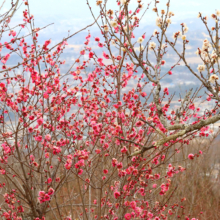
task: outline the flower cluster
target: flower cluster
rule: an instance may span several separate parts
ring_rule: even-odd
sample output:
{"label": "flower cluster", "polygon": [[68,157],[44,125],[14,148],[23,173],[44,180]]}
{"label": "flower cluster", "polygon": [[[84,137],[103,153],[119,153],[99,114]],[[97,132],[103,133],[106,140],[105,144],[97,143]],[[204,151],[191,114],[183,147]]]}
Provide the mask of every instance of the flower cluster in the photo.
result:
{"label": "flower cluster", "polygon": [[39,191],[38,195],[38,199],[40,203],[44,203],[45,202],[50,201],[51,198],[54,193],[54,189],[53,188],[49,188],[47,192],[47,193],[44,191]]}

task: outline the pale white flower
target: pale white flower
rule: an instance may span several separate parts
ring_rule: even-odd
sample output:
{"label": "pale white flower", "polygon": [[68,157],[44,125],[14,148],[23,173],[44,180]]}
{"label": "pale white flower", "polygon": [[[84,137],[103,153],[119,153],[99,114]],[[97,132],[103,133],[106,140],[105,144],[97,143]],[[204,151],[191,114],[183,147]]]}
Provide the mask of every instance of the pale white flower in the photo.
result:
{"label": "pale white flower", "polygon": [[119,24],[115,21],[111,21],[110,23],[112,27],[117,27],[118,25]]}
{"label": "pale white flower", "polygon": [[217,16],[215,14],[211,14],[211,16],[210,17],[215,20],[216,20]]}
{"label": "pale white flower", "polygon": [[207,49],[208,49],[208,47],[203,45],[201,50],[204,51]]}
{"label": "pale white flower", "polygon": [[216,13],[217,16],[220,16],[220,10],[217,10]]}
{"label": "pale white flower", "polygon": [[212,49],[212,45],[210,43],[206,38],[203,42],[203,45],[201,50],[203,53],[203,54],[207,56],[208,54],[206,53]]}
{"label": "pale white flower", "polygon": [[130,17],[126,16],[125,15],[125,19],[126,23],[125,21],[126,24],[128,20],[129,22]]}
{"label": "pale white flower", "polygon": [[96,2],[97,6],[101,4],[102,2],[102,0],[99,0]]}
{"label": "pale white flower", "polygon": [[189,28],[186,26],[185,25],[183,29],[184,33],[187,33]]}
{"label": "pale white flower", "polygon": [[109,31],[109,28],[107,24],[105,24],[104,27],[104,31],[107,32]]}
{"label": "pale white flower", "polygon": [[150,42],[149,47],[150,50],[154,50],[152,49],[156,48],[156,43],[154,42]]}
{"label": "pale white flower", "polygon": [[216,75],[214,74],[210,76],[209,81],[212,83],[216,83],[214,82],[220,78]]}
{"label": "pale white flower", "polygon": [[144,46],[142,46],[139,48],[142,52],[144,50]]}
{"label": "pale white flower", "polygon": [[177,31],[176,33],[173,33],[173,38],[176,39],[181,36],[181,31]]}
{"label": "pale white flower", "polygon": [[182,40],[186,40],[186,35],[183,35],[181,36]]}
{"label": "pale white flower", "polygon": [[210,63],[210,61],[209,57],[205,57],[205,59],[204,59],[206,63]]}
{"label": "pale white flower", "polygon": [[172,21],[171,18],[167,18],[166,22],[169,24],[171,24]]}
{"label": "pale white flower", "polygon": [[168,46],[166,44],[162,44],[162,49],[164,49]]}
{"label": "pale white flower", "polygon": [[211,58],[212,58],[212,62],[218,59],[218,56],[215,51],[212,51]]}
{"label": "pale white flower", "polygon": [[136,47],[135,50],[138,51],[143,51],[144,49],[144,47],[142,46],[140,47]]}
{"label": "pale white flower", "polygon": [[169,17],[174,16],[174,13],[170,11],[169,11],[168,15]]}
{"label": "pale white flower", "polygon": [[206,57],[208,57],[208,52],[203,50],[202,49],[202,53],[201,54]]}
{"label": "pale white flower", "polygon": [[159,27],[161,27],[162,21],[161,17],[157,17],[156,20],[156,25]]}
{"label": "pale white flower", "polygon": [[214,36],[213,39],[214,42],[216,42],[216,36]]}
{"label": "pale white flower", "polygon": [[197,55],[199,55],[199,50],[197,49],[195,53]]}
{"label": "pale white flower", "polygon": [[121,0],[121,4],[125,5],[127,1],[128,0]]}
{"label": "pale white flower", "polygon": [[145,40],[141,37],[139,37],[137,41],[137,43],[141,43],[140,44]]}
{"label": "pale white flower", "polygon": [[157,8],[153,8],[152,11],[157,12]]}
{"label": "pale white flower", "polygon": [[128,41],[124,42],[129,46],[132,47],[132,44]]}
{"label": "pale white flower", "polygon": [[123,29],[127,34],[128,28],[129,30],[128,26],[124,26]]}
{"label": "pale white flower", "polygon": [[156,36],[157,33],[159,33],[156,28],[153,33],[153,36]]}
{"label": "pale white flower", "polygon": [[213,58],[217,58],[217,55],[215,51],[212,51],[211,57]]}
{"label": "pale white flower", "polygon": [[139,4],[139,9],[142,10],[143,8],[143,4]]}
{"label": "pale white flower", "polygon": [[203,42],[203,46],[206,48],[208,48],[210,43],[209,42],[206,38]]}
{"label": "pale white flower", "polygon": [[115,40],[111,40],[112,45],[115,46],[116,46],[116,44]]}
{"label": "pale white flower", "polygon": [[112,17],[114,13],[114,11],[110,9],[106,12],[106,15]]}
{"label": "pale white flower", "polygon": [[122,47],[121,46],[121,50],[124,52],[126,52],[126,48]]}
{"label": "pale white flower", "polygon": [[205,65],[198,65],[198,67],[197,68],[199,72],[201,72],[205,70]]}

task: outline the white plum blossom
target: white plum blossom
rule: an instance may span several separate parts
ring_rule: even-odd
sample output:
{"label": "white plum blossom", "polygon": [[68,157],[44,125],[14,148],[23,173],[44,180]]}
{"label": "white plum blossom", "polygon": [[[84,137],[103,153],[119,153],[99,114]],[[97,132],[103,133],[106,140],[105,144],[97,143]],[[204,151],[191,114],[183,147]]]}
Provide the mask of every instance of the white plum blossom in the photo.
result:
{"label": "white plum blossom", "polygon": [[165,14],[165,10],[162,9],[161,12],[161,14],[165,15],[163,14]]}
{"label": "white plum blossom", "polygon": [[106,12],[106,15],[110,17],[111,18],[114,13],[114,11],[110,9]]}
{"label": "white plum blossom", "polygon": [[183,23],[183,27],[185,27],[183,29],[184,33],[187,33],[189,28],[187,27],[186,23]]}
{"label": "white plum blossom", "polygon": [[186,35],[183,35],[181,36],[182,40],[186,40]]}
{"label": "white plum blossom", "polygon": [[216,36],[213,36],[213,41],[216,42]]}
{"label": "white plum blossom", "polygon": [[210,44],[208,40],[206,38],[203,42],[203,46],[206,48],[208,48]]}
{"label": "white plum blossom", "polygon": [[205,70],[205,65],[198,65],[197,69],[200,73],[201,72]]}
{"label": "white plum blossom", "polygon": [[214,74],[210,76],[209,81],[214,84],[217,79],[218,81],[219,77],[216,75]]}
{"label": "white plum blossom", "polygon": [[195,53],[197,55],[199,55],[199,50],[197,49]]}
{"label": "white plum blossom", "polygon": [[144,49],[144,47],[142,46],[138,48],[140,49],[139,50],[143,51]]}
{"label": "white plum blossom", "polygon": [[204,60],[206,63],[210,63],[210,59],[207,55],[204,59]]}
{"label": "white plum blossom", "polygon": [[98,0],[96,3],[96,4],[98,7],[101,3],[102,5],[102,0]]}
{"label": "white plum blossom", "polygon": [[117,27],[118,25],[119,24],[115,21],[111,21],[110,23],[112,27]]}
{"label": "white plum blossom", "polygon": [[156,20],[156,25],[159,27],[161,27],[162,21],[161,17],[157,17]]}
{"label": "white plum blossom", "polygon": [[213,47],[212,46],[208,40],[206,38],[203,42],[202,50],[203,54],[207,56],[208,55],[207,52],[209,50]]}
{"label": "white plum blossom", "polygon": [[170,11],[169,11],[168,15],[169,17],[174,16],[174,13]]}
{"label": "white plum blossom", "polygon": [[209,53],[206,51],[202,51],[202,54],[207,60],[208,58]]}
{"label": "white plum blossom", "polygon": [[156,30],[158,29],[155,29],[153,33],[153,36],[156,36],[156,34],[160,33]]}
{"label": "white plum blossom", "polygon": [[116,44],[115,40],[111,40],[112,45],[115,46],[116,46]]}
{"label": "white plum blossom", "polygon": [[173,33],[173,38],[174,40],[181,36],[181,34],[182,36],[181,31],[176,31],[178,32]]}
{"label": "white plum blossom", "polygon": [[143,51],[144,49],[144,47],[142,46],[138,47],[136,47],[135,50],[138,51]]}
{"label": "white plum blossom", "polygon": [[183,31],[185,32],[183,33],[187,33],[189,29],[188,27],[184,27]]}
{"label": "white plum blossom", "polygon": [[152,11],[157,12],[158,11],[156,7],[152,9]]}
{"label": "white plum blossom", "polygon": [[216,60],[217,60],[218,56],[215,51],[212,51],[211,58],[212,58],[212,62]]}
{"label": "white plum blossom", "polygon": [[154,42],[150,42],[149,47],[150,50],[154,50],[152,49],[156,48],[156,43]]}
{"label": "white plum blossom", "polygon": [[204,19],[205,22],[209,21],[208,20],[208,16],[205,16]]}
{"label": "white plum blossom", "polygon": [[129,27],[128,26],[124,26],[123,29],[127,34]]}
{"label": "white plum blossom", "polygon": [[140,44],[145,40],[141,37],[139,37],[137,41],[137,43],[141,43]]}
{"label": "white plum blossom", "polygon": [[171,18],[167,18],[166,22],[169,24],[171,24],[172,21]]}
{"label": "white plum blossom", "polygon": [[217,16],[215,14],[211,14],[211,18],[215,20],[216,20]]}
{"label": "white plum blossom", "polygon": [[168,46],[166,44],[162,44],[162,49],[164,49]]}
{"label": "white plum blossom", "polygon": [[104,31],[107,32],[109,31],[109,28],[107,24],[105,24],[104,27]]}
{"label": "white plum blossom", "polygon": [[126,52],[126,48],[122,47],[121,46],[121,50],[124,52]]}
{"label": "white plum blossom", "polygon": [[127,1],[128,0],[121,0],[121,4],[125,5]]}

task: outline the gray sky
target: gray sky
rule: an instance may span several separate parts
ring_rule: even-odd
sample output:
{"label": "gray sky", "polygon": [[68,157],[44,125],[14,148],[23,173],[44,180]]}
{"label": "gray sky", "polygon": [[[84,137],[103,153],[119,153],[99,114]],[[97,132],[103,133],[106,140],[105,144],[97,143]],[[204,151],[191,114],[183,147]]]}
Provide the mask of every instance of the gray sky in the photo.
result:
{"label": "gray sky", "polygon": [[[91,15],[85,0],[29,0],[31,12],[35,15],[36,19],[42,19],[46,22],[51,22],[53,21],[57,24],[62,24],[65,28],[65,23],[69,23],[73,21],[77,21],[77,23],[72,23],[73,29],[74,29],[80,25],[84,25],[90,21],[91,23]],[[172,20],[183,20],[187,18],[196,18],[199,11],[205,14],[209,15],[215,11],[215,9],[220,9],[220,4],[219,0],[171,0],[171,6],[170,10],[174,12],[175,16]],[[95,14],[97,15],[99,11],[98,7],[96,5],[96,0],[89,0],[90,4],[93,9]],[[108,7],[112,9],[117,9],[116,2],[115,0],[108,0]],[[155,17],[151,9],[145,18],[149,21]],[[165,9],[167,0],[160,0],[159,7]],[[5,9],[10,6],[11,0],[6,0]],[[136,0],[131,0],[130,6],[132,9],[132,5],[137,5]],[[142,2],[147,4],[151,0],[143,0]],[[0,0],[1,3],[4,0]],[[22,2],[22,0],[19,1]]]}
{"label": "gray sky", "polygon": [[[62,15],[65,15],[71,18],[73,17],[82,19],[90,17],[89,11],[85,0],[29,0],[29,1],[31,7],[31,11],[36,15],[57,15],[61,16],[60,19],[62,19]],[[171,0],[171,10],[174,11],[179,18],[184,18],[195,17],[199,11],[206,13],[212,13],[216,9],[220,8],[220,4],[219,0],[208,0],[210,1],[204,0]],[[98,8],[96,5],[96,0],[89,0],[91,5],[98,13]],[[113,8],[115,4],[115,0],[108,0],[108,5]],[[159,5],[164,5],[164,9],[167,0],[161,0]],[[131,0],[131,6],[135,4],[136,6],[136,0]],[[151,1],[146,0],[142,0],[143,3],[148,3]]]}

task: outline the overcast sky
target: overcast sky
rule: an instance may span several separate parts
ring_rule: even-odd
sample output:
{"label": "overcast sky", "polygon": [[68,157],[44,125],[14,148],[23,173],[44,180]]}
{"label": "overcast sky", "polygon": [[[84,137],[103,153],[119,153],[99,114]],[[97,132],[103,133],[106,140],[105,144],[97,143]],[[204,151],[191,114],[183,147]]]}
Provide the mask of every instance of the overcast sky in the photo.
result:
{"label": "overcast sky", "polygon": [[[69,22],[76,21],[78,23],[72,23],[73,29],[81,26],[79,25],[84,25],[90,21],[91,23],[91,15],[85,0],[29,0],[30,7],[31,13],[35,15],[35,19],[44,20],[44,22],[55,22],[56,25],[62,25],[64,26],[69,24]],[[171,6],[170,10],[174,12],[175,16],[172,20],[183,20],[187,18],[196,18],[199,11],[205,14],[209,15],[215,11],[215,9],[220,9],[220,4],[219,0],[171,0]],[[96,5],[96,0],[89,0],[90,4],[93,9],[95,14],[97,15],[99,11],[98,7]],[[116,5],[115,0],[108,0],[108,7],[112,9],[116,9]],[[151,9],[145,18],[149,21],[154,18],[152,10]],[[161,9],[166,9],[165,5],[168,0],[161,0],[159,5]],[[10,6],[11,0],[6,0],[5,9]],[[131,0],[130,6],[136,5],[136,0]],[[151,0],[142,0],[142,2],[147,4]],[[1,3],[4,0],[0,0]],[[22,2],[22,0],[19,1]]]}
{"label": "overcast sky", "polygon": [[[73,17],[82,19],[91,17],[85,0],[29,0],[30,5],[31,7],[31,11],[36,15],[59,15],[61,19],[64,15],[71,18]],[[175,12],[178,16],[183,18],[188,17],[195,17],[199,11],[206,13],[212,13],[218,6],[220,9],[220,4],[219,0],[171,0],[171,10]],[[89,0],[90,4],[95,9],[99,9],[96,5],[96,0]],[[115,5],[115,0],[108,0],[108,5],[112,7]],[[167,0],[160,0],[160,4],[161,6],[166,4]],[[142,0],[143,3],[148,3],[151,1],[146,0]],[[131,3],[136,5],[136,0],[132,0]],[[7,2],[11,2],[10,0]]]}

